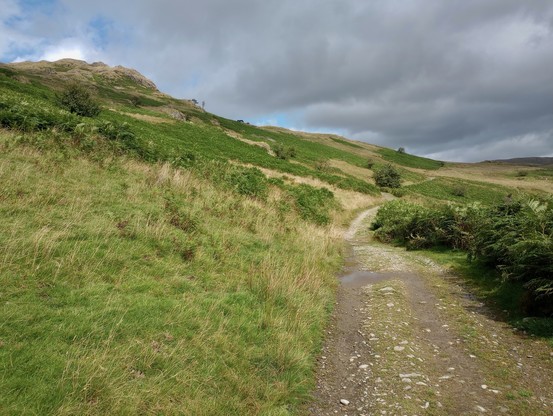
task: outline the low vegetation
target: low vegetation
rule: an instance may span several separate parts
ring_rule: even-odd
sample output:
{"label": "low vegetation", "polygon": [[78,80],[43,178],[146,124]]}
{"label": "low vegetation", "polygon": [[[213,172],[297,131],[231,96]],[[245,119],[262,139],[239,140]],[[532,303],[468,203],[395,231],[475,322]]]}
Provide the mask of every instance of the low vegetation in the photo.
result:
{"label": "low vegetation", "polygon": [[553,264],[550,259],[553,252],[553,205],[550,200],[546,202],[540,202],[536,200],[510,201],[488,207],[477,204],[462,206],[445,205],[434,207],[426,207],[398,200],[386,204],[379,211],[373,225],[376,237],[383,241],[403,244],[412,249],[443,247],[465,251],[469,255],[469,259],[496,270],[504,281],[520,283],[525,289],[526,297],[520,299],[526,314],[553,316],[553,310],[551,306],[553,298]]}
{"label": "low vegetation", "polygon": [[486,205],[499,203],[503,202],[508,195],[517,192],[512,189],[499,185],[482,182],[463,180],[452,178],[443,178],[439,177],[432,180],[422,181],[405,187],[406,191],[413,194],[422,196],[431,200],[448,201],[463,203],[477,201]]}
{"label": "low vegetation", "polygon": [[[60,146],[56,138],[17,136],[2,133],[0,159],[0,210],[4,219],[0,224],[0,273],[3,323],[0,332],[0,361],[2,368],[0,407],[5,414],[107,414],[172,413],[238,415],[268,413],[284,415],[308,395],[314,362],[333,295],[334,275],[339,264],[339,245],[327,229],[310,224],[329,222],[331,212],[318,203],[333,200],[331,193],[302,186],[287,193],[267,182],[259,171],[219,165],[185,170],[166,164],[148,164],[111,153],[109,140],[95,146],[100,151],[93,159],[68,143]],[[217,179],[205,173],[217,169]]]}
{"label": "low vegetation", "polygon": [[390,164],[385,165],[375,170],[374,177],[375,182],[379,187],[392,188],[399,188],[401,185],[401,176],[399,172],[395,167]]}
{"label": "low vegetation", "polygon": [[[340,208],[330,190],[269,179],[259,170],[230,163],[229,158],[319,175],[318,171],[268,156],[265,151],[233,139],[216,128],[177,121],[155,125],[104,109],[93,118],[60,107],[53,92],[42,94],[43,88],[4,80],[9,85],[0,96],[0,208],[3,220],[0,224],[0,275],[3,322],[0,326],[0,365],[4,371],[0,383],[0,414],[174,414],[245,415],[293,413],[308,396],[312,386],[314,363],[334,297],[335,275],[340,265],[340,241],[333,237],[331,225]],[[376,192],[374,186],[352,177],[319,173],[335,184]]]}
{"label": "low vegetation", "polygon": [[438,161],[422,157],[408,154],[403,148],[396,150],[383,148],[378,150],[378,153],[387,161],[396,163],[403,166],[414,168],[430,170],[435,170],[440,168],[444,166],[443,162]]}

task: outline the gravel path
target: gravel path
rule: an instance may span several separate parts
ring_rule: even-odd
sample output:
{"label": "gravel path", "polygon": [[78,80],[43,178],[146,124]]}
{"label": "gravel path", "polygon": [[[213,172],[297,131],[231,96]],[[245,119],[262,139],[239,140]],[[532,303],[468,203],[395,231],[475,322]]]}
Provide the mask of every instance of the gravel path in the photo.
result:
{"label": "gravel path", "polygon": [[351,252],[342,277],[335,312],[319,362],[316,390],[308,414],[317,415],[553,415],[553,349],[543,342],[520,334],[504,323],[494,319],[490,311],[464,288],[461,281],[431,261],[415,253],[373,241],[368,225],[379,208],[374,208],[361,214],[352,224],[345,236]]}

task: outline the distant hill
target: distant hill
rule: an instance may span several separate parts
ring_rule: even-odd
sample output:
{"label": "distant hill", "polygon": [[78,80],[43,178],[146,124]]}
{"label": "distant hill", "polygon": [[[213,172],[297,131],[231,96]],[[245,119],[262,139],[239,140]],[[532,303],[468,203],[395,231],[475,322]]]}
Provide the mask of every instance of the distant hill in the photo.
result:
{"label": "distant hill", "polygon": [[521,158],[501,159],[497,160],[485,161],[488,162],[502,163],[519,165],[538,166],[553,165],[553,157],[523,157]]}

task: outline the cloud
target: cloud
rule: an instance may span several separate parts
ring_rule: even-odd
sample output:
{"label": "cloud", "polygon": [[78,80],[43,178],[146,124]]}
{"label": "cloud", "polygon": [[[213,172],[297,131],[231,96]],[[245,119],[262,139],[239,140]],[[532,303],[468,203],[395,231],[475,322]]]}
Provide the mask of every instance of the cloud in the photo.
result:
{"label": "cloud", "polygon": [[81,45],[78,41],[71,39],[67,39],[59,44],[48,47],[40,57],[39,60],[56,61],[65,58],[70,58],[82,60],[86,60],[91,54],[86,51],[86,48]]}
{"label": "cloud", "polygon": [[540,1],[499,0],[452,2],[437,0],[380,0],[361,2],[354,0],[302,1],[206,0],[199,2],[105,0],[87,1],[66,0],[50,1],[44,8],[30,7],[28,2],[5,1],[0,21],[0,57],[55,58],[67,54],[90,61],[97,60],[136,68],[155,81],[161,89],[177,96],[205,100],[208,110],[234,119],[269,120],[317,131],[334,131],[359,139],[396,148],[400,146],[413,153],[465,160],[520,156],[523,151],[552,153],[553,101],[553,3]]}

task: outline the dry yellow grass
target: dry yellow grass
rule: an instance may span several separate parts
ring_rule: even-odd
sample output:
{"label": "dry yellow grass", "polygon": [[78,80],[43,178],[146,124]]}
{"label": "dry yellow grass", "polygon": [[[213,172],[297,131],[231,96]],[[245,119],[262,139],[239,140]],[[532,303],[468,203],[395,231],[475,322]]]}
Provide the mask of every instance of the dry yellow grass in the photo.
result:
{"label": "dry yellow grass", "polygon": [[343,172],[350,175],[355,177],[366,181],[370,183],[373,183],[372,179],[374,175],[373,171],[369,169],[356,166],[344,161],[334,159],[330,159],[329,162],[330,166],[340,169]]}
{"label": "dry yellow grass", "polygon": [[553,184],[551,180],[528,177],[517,178],[513,175],[521,169],[528,170],[534,170],[540,168],[523,167],[514,165],[510,165],[491,163],[482,163],[480,164],[452,164],[437,170],[431,172],[431,175],[437,177],[449,177],[458,179],[488,182],[526,191],[531,191],[536,190],[551,193],[553,190]]}
{"label": "dry yellow grass", "polygon": [[251,145],[260,147],[266,150],[269,155],[274,156],[276,156],[275,155],[269,144],[265,142],[259,142],[247,139],[237,132],[228,129],[224,129],[225,133],[229,136],[233,138],[248,144]]}
{"label": "dry yellow grass", "polygon": [[[134,113],[125,113],[117,111],[118,112],[125,115],[139,120],[144,121],[155,124],[166,123],[175,123],[176,121],[177,120],[165,118],[148,115],[144,114]],[[117,110],[111,109],[109,110],[113,111]]]}

